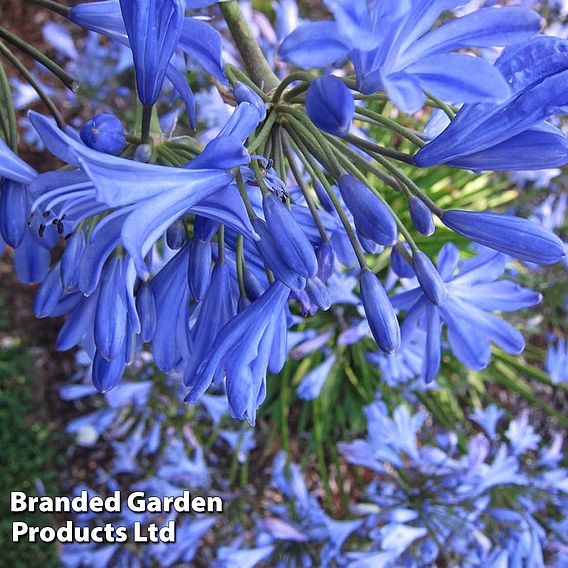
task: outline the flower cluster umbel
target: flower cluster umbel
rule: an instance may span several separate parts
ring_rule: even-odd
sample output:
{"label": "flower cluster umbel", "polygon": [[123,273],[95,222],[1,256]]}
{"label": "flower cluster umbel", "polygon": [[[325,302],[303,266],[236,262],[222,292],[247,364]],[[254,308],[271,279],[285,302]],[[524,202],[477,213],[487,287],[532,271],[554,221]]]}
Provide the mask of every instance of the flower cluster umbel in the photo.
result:
{"label": "flower cluster umbel", "polygon": [[[246,69],[221,64],[223,38],[213,25],[185,14],[214,3],[200,0],[113,0],[80,4],[65,13],[72,22],[131,49],[140,111],[139,134],[126,136],[120,120],[107,113],[93,117],[79,131],[32,111],[28,118],[47,149],[67,167],[38,174],[3,143],[0,147],[0,173],[4,179],[0,201],[0,226],[3,238],[16,250],[16,266],[27,282],[42,282],[35,305],[37,317],[67,316],[58,338],[59,350],[82,345],[91,357],[94,386],[103,393],[115,387],[144,344],[148,344],[160,371],[182,375],[189,402],[199,401],[211,385],[224,383],[232,416],[255,423],[256,410],[265,398],[267,372],[280,373],[288,356],[287,334],[295,312],[307,316],[332,307],[335,276],[354,264],[359,274],[359,296],[373,339],[387,356],[399,355],[419,340],[424,350],[419,375],[431,382],[439,371],[444,326],[452,352],[465,364],[478,370],[490,363],[490,342],[515,355],[524,349],[522,334],[491,312],[522,309],[540,301],[540,296],[509,281],[495,281],[504,272],[506,256],[541,264],[558,263],[567,253],[563,241],[536,223],[516,216],[441,207],[407,175],[408,165],[423,168],[441,164],[478,171],[550,168],[568,162],[568,139],[548,119],[567,108],[568,41],[539,35],[540,19],[534,12],[520,7],[488,8],[436,25],[440,13],[461,3],[442,1],[326,1],[335,19],[303,24],[281,42],[276,69],[282,75],[285,63],[324,71],[288,71],[280,80],[265,59],[234,0],[219,5]],[[195,139],[164,134],[157,124],[156,105],[169,84],[184,103],[189,125],[196,126],[195,99],[183,72],[189,58],[200,64],[235,111],[204,147]],[[460,263],[458,249],[445,245],[435,265],[416,243],[413,234],[431,237],[440,224],[482,246],[476,258]],[[433,140],[380,112],[388,98],[402,112],[412,113],[427,105],[439,108],[448,119]],[[393,272],[415,284],[391,297],[374,271],[373,257],[390,247]],[[464,48],[505,47],[495,65],[463,52]],[[380,145],[370,135],[377,130],[394,132],[405,151]],[[391,205],[392,195],[407,199],[410,224]],[[67,243],[62,258],[50,266],[49,251],[62,239]],[[345,75],[348,59],[356,76]]]}

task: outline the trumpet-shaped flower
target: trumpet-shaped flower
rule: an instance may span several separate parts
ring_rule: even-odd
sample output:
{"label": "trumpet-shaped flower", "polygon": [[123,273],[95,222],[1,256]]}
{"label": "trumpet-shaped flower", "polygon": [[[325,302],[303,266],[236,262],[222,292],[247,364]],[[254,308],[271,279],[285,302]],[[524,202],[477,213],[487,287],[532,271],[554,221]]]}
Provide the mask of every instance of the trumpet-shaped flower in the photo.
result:
{"label": "trumpet-shaped flower", "polygon": [[291,291],[278,280],[261,296],[231,320],[220,332],[199,369],[192,389],[186,398],[187,402],[195,402],[202,396],[219,373],[226,374],[226,389],[232,416],[241,420],[246,418],[253,426],[255,422],[256,410],[265,397],[265,382],[270,354],[281,312],[285,307]]}
{"label": "trumpet-shaped flower", "polygon": [[185,9],[200,8],[213,3],[196,0],[105,0],[98,2],[89,2],[76,5],[70,10],[70,17],[73,22],[86,29],[102,34],[131,48],[135,64],[138,92],[141,101],[148,106],[156,102],[165,77],[167,77],[184,101],[191,123],[195,127],[195,114],[193,94],[183,75],[171,61],[177,48],[194,58],[204,69],[222,83],[226,83],[221,61],[221,35],[207,23],[195,18],[185,17]]}
{"label": "trumpet-shaped flower", "polygon": [[352,61],[356,71],[358,88],[362,93],[370,94],[384,89],[394,103],[406,112],[413,113],[420,109],[425,101],[424,89],[445,100],[456,103],[502,101],[509,95],[509,86],[498,70],[482,59],[455,52],[464,48],[499,46],[505,47],[524,41],[537,34],[540,28],[540,17],[535,13],[519,7],[482,9],[431,29],[441,13],[463,3],[458,0],[429,0],[392,2],[359,0],[327,0],[326,3],[334,14],[335,21],[312,22],[300,27],[287,37],[281,46],[280,54],[283,59],[302,67],[323,67],[348,57]]}
{"label": "trumpet-shaped flower", "polygon": [[185,0],[119,0],[124,24],[132,51],[136,73],[137,89],[139,98],[144,105],[153,105],[158,99],[165,78],[166,72],[181,36],[184,22],[185,10]]}
{"label": "trumpet-shaped flower", "polygon": [[496,67],[510,84],[512,93],[498,104],[466,104],[446,129],[416,154],[413,162],[421,168],[443,163],[451,166],[476,170],[534,170],[558,167],[568,162],[568,139],[562,131],[545,121],[555,114],[563,114],[568,100],[568,40],[543,36],[531,40],[519,46],[505,50],[496,63]]}

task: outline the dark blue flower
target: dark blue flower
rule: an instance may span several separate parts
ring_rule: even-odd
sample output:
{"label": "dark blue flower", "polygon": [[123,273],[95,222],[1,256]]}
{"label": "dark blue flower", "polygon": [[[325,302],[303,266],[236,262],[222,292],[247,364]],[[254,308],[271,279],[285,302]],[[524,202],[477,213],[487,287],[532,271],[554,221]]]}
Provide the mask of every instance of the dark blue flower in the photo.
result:
{"label": "dark blue flower", "polygon": [[29,211],[27,189],[23,184],[7,179],[1,184],[0,195],[0,231],[3,238],[8,245],[15,249],[22,243],[27,229],[28,213]]}
{"label": "dark blue flower", "polygon": [[120,155],[126,144],[126,140],[122,124],[118,118],[110,114],[97,114],[88,120],[82,127],[80,131],[81,140],[88,146],[97,151],[113,155]]}
{"label": "dark blue flower", "polygon": [[313,80],[308,89],[306,99],[306,110],[310,119],[320,129],[330,134],[341,137],[349,133],[354,115],[355,107],[353,96],[350,91],[340,79],[331,75],[326,75]]}
{"label": "dark blue flower", "polygon": [[106,267],[102,278],[94,325],[94,337],[98,352],[102,358],[109,360],[116,358],[123,350],[126,341],[127,311],[123,277],[124,261],[118,257],[113,257]]}
{"label": "dark blue flower", "polygon": [[133,54],[136,76],[138,96],[144,105],[153,105],[158,99],[166,74],[167,68],[179,42],[184,24],[185,8],[185,0],[119,0],[125,28]]}
{"label": "dark blue flower", "polygon": [[210,284],[199,307],[199,311],[195,322],[191,330],[189,339],[190,343],[190,355],[184,366],[184,385],[190,388],[194,386],[196,379],[196,372],[204,361],[218,334],[225,325],[236,313],[235,299],[232,293],[229,268],[225,262],[217,262],[212,272]]}
{"label": "dark blue flower", "polygon": [[185,244],[187,237],[187,231],[183,220],[178,219],[169,227],[166,233],[166,242],[169,247],[173,250],[179,250]]}
{"label": "dark blue flower", "polygon": [[174,51],[178,48],[189,55],[209,73],[222,83],[226,83],[221,61],[222,43],[220,34],[208,23],[189,17],[184,17],[185,9],[199,8],[205,5],[205,2],[177,0],[108,0],[100,2],[89,2],[76,5],[70,10],[70,17],[73,22],[84,28],[104,35],[132,49],[137,70],[137,82],[140,98],[144,104],[153,104],[156,100],[165,75],[182,98],[187,108],[191,124],[195,127],[195,114],[193,94],[184,76],[171,62]]}
{"label": "dark blue flower", "polygon": [[79,230],[72,235],[67,241],[61,260],[61,279],[64,290],[70,291],[77,287],[79,282],[80,266],[85,247],[85,236],[83,231]]}
{"label": "dark blue flower", "polygon": [[323,282],[327,282],[332,275],[335,269],[335,251],[331,242],[323,242],[316,247],[316,254],[318,265],[318,270],[317,275]]}
{"label": "dark blue flower", "polygon": [[[390,258],[391,268],[395,273],[395,274],[401,278],[412,278],[416,275],[409,260],[410,256],[410,247],[405,243],[404,245],[400,243],[392,248]],[[404,247],[406,250],[406,254],[401,250],[400,247]]]}

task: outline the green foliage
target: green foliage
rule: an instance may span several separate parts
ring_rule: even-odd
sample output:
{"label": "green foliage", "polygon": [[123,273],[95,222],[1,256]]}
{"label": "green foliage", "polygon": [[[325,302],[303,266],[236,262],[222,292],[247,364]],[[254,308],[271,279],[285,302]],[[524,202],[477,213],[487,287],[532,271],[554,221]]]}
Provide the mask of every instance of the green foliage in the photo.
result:
{"label": "green foliage", "polygon": [[57,556],[56,545],[43,543],[12,542],[12,523],[17,520],[36,526],[46,526],[50,520],[44,514],[24,513],[10,514],[10,491],[23,491],[31,495],[37,495],[36,483],[39,479],[43,484],[48,495],[57,494],[53,465],[54,451],[51,433],[41,424],[30,421],[27,417],[34,411],[33,392],[30,376],[31,357],[25,352],[16,347],[0,350],[0,468],[0,508],[3,512],[0,522],[0,565],[12,568],[39,566],[46,568],[60,566]]}

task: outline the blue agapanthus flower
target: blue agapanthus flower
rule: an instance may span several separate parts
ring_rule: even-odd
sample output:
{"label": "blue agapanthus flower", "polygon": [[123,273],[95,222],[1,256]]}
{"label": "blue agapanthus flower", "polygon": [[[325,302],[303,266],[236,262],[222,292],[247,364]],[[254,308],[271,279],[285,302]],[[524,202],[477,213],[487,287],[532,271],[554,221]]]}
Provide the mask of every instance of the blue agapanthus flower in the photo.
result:
{"label": "blue agapanthus flower", "polygon": [[195,111],[193,94],[184,76],[173,62],[174,53],[178,49],[190,56],[209,73],[222,83],[226,83],[221,60],[221,35],[207,23],[195,18],[185,16],[185,9],[197,9],[213,4],[213,1],[193,0],[104,0],[99,2],[82,3],[74,6],[70,12],[71,21],[84,28],[97,32],[130,47],[132,51],[136,70],[138,94],[143,104],[150,105],[155,103],[160,93],[165,77],[170,81],[185,103],[191,123],[195,128]]}
{"label": "blue agapanthus flower", "polygon": [[540,36],[521,45],[506,49],[495,65],[509,83],[511,90],[509,97],[495,104],[468,104],[463,107],[449,126],[415,155],[414,162],[419,168],[442,164],[476,170],[534,170],[552,168],[564,165],[568,160],[568,139],[561,129],[546,121],[555,114],[564,114],[568,98],[566,79],[568,75],[568,41],[558,38]]}
{"label": "blue agapanthus flower", "polygon": [[405,112],[414,113],[422,107],[426,99],[425,90],[452,103],[481,102],[502,102],[509,94],[509,86],[499,71],[484,60],[455,51],[465,48],[514,45],[535,35],[540,30],[540,17],[535,13],[519,7],[482,9],[460,18],[445,23],[432,29],[441,13],[463,3],[459,0],[381,1],[355,0],[327,0],[326,4],[334,14],[335,20],[310,23],[301,26],[286,38],[280,49],[282,59],[303,67],[324,67],[348,57],[356,69],[357,89],[366,95],[385,89],[391,100]]}
{"label": "blue agapanthus flower", "polygon": [[[352,566],[408,566],[414,568],[435,563],[441,555],[452,558],[457,565],[488,566],[545,566],[542,553],[547,546],[552,553],[557,538],[548,539],[539,518],[550,505],[559,512],[565,499],[568,471],[546,463],[546,453],[556,457],[561,450],[557,441],[547,448],[541,448],[541,438],[535,435],[525,412],[510,422],[505,436],[488,437],[484,432],[470,437],[464,447],[458,443],[456,434],[450,431],[433,434],[431,425],[425,427],[427,415],[423,412],[413,413],[403,406],[396,407],[391,414],[384,402],[377,400],[365,409],[368,433],[366,438],[339,444],[339,449],[346,460],[375,474],[364,495],[364,501],[352,508],[366,517],[364,528],[371,541],[370,550],[346,552]],[[486,431],[491,431],[498,416],[492,409],[477,412],[477,419],[489,424]],[[498,501],[508,490],[514,491],[515,499]],[[481,414],[492,415],[490,420],[482,419]]]}
{"label": "blue agapanthus flower", "polygon": [[441,338],[443,324],[447,326],[449,347],[457,358],[465,365],[478,371],[489,364],[491,356],[490,342],[493,342],[506,352],[518,354],[524,350],[524,340],[521,334],[507,322],[492,314],[493,311],[509,312],[537,305],[541,300],[540,294],[528,290],[509,280],[496,280],[505,272],[506,256],[484,249],[474,258],[460,263],[458,248],[448,242],[442,249],[438,257],[438,269],[446,297],[437,304],[433,303],[421,286],[395,294],[391,299],[395,308],[407,311],[402,328],[403,345],[412,339],[418,329],[426,331],[425,349],[421,376],[428,382],[434,379],[439,369],[441,357]]}
{"label": "blue agapanthus flower", "polygon": [[65,231],[65,224],[53,225],[46,226],[39,215],[30,220],[30,215],[33,199],[33,194],[30,190],[30,185],[36,180],[38,175],[36,171],[13,152],[0,137],[0,247],[3,251],[6,244],[15,249],[14,256],[14,264],[16,275],[21,282],[27,284],[33,284],[41,282],[45,277],[48,271],[50,263],[50,251],[57,243],[59,231]]}

